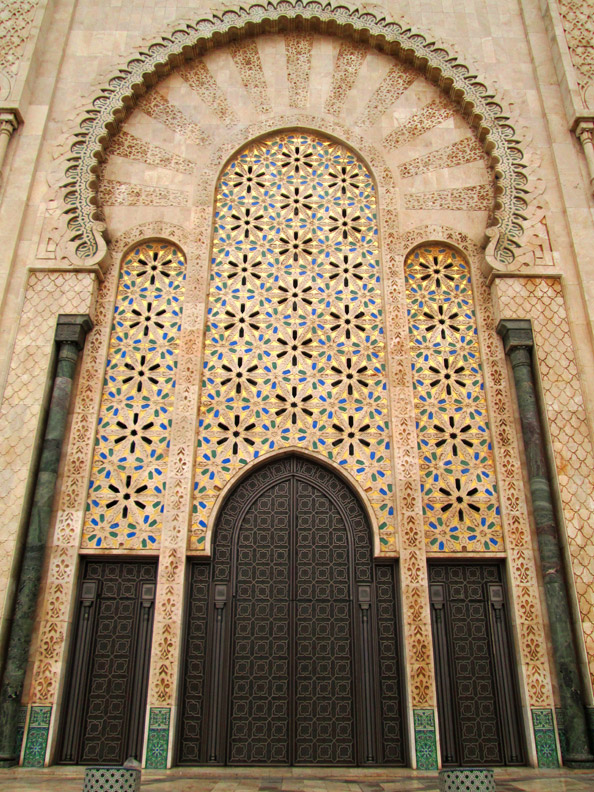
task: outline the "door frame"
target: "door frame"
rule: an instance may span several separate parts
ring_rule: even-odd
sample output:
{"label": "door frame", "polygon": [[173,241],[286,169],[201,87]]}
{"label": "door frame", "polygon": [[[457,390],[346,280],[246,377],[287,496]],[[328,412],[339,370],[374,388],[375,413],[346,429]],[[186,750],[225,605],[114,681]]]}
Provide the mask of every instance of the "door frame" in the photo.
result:
{"label": "door frame", "polygon": [[[131,700],[139,683],[144,689],[144,694],[138,697],[138,706],[129,709],[126,718],[126,750],[128,757],[134,741],[138,750],[138,761],[142,761],[144,755],[148,691],[158,574],[159,557],[154,555],[139,556],[80,554],[74,613],[70,634],[65,679],[73,680],[76,675],[77,666],[81,665],[78,686],[79,703],[71,706],[72,687],[65,685],[62,691],[55,752],[55,764],[77,766],[80,755],[80,734],[91,671],[91,652],[82,658],[78,656],[81,612],[85,601],[89,602],[89,612],[88,641],[93,640],[96,623],[96,607],[102,591],[93,592],[90,586],[85,593],[85,573],[88,564],[99,563],[153,564],[155,571],[152,596],[152,606],[145,638],[145,656],[143,662],[138,651],[138,638],[142,629],[141,618],[144,598],[138,593],[135,608],[136,634],[134,638],[134,669],[138,668],[138,661],[142,661],[145,673],[144,679],[135,679],[134,672],[130,675],[128,696]],[[63,760],[63,754],[68,725],[74,712],[79,722],[74,722],[74,739],[78,744],[78,760]],[[136,737],[130,733],[130,723],[133,716],[138,723]],[[105,767],[114,764],[105,762]]]}
{"label": "door frame", "polygon": [[[483,587],[500,587],[502,596],[497,592],[486,592],[484,601],[487,607],[487,619],[488,639],[492,662],[495,693],[495,703],[498,721],[501,726],[501,748],[505,758],[501,765],[490,765],[503,767],[526,766],[528,762],[528,750],[521,695],[520,681],[515,671],[517,654],[513,628],[506,558],[441,558],[427,559],[427,567],[448,566],[498,566],[501,578],[500,584],[482,583]],[[444,767],[460,766],[460,755],[457,762],[445,764],[442,754],[443,736],[446,732],[445,725],[446,719],[454,735],[458,754],[460,753],[461,739],[454,704],[456,697],[453,685],[454,677],[451,672],[440,667],[435,622],[433,596],[431,588],[433,584],[429,582],[429,593],[433,649],[436,683],[437,709],[440,736],[439,745],[440,759]],[[517,746],[522,755],[518,762],[508,761],[512,748],[511,729],[516,730]],[[444,708],[439,706],[443,697],[439,687],[448,685],[451,705]],[[451,650],[446,640],[444,650],[448,668],[452,667]],[[502,644],[497,639],[497,634],[506,641],[507,652],[502,655]],[[493,610],[502,609],[502,614],[498,618]]]}
{"label": "door frame", "polygon": [[[335,476],[356,500],[365,519],[371,575],[368,593],[363,591],[356,578],[355,535],[349,518],[335,494],[321,489],[341,513],[349,539],[350,549],[352,629],[353,641],[353,693],[356,764],[347,766],[406,766],[411,762],[407,719],[404,641],[400,589],[400,568],[398,558],[379,558],[374,553],[374,534],[367,507],[355,486],[332,465],[326,464],[316,456],[297,450],[287,449],[261,460],[259,465],[251,467],[227,489],[216,513],[210,555],[188,556],[189,567],[195,564],[209,565],[209,592],[203,700],[203,724],[207,726],[201,729],[200,764],[224,767],[227,761],[230,696],[232,669],[231,651],[234,627],[233,609],[237,567],[237,539],[241,524],[248,510],[267,488],[286,478],[301,478],[320,488],[320,483],[293,469],[265,482],[252,492],[235,517],[231,541],[230,574],[226,584],[214,582],[215,566],[216,530],[229,498],[257,469],[289,457],[308,462]],[[397,762],[383,762],[382,713],[378,623],[376,596],[376,570],[379,565],[390,565],[393,570],[393,595],[397,652],[400,737],[402,760]],[[369,649],[367,661],[372,669],[371,688],[374,762],[365,761],[365,737],[368,732],[363,726],[366,715],[362,668],[364,662],[363,651],[361,605],[368,608]],[[184,622],[183,658],[187,656],[191,572],[186,579]],[[180,702],[175,755],[179,764],[183,723],[181,702],[185,688],[185,680],[179,688]],[[211,735],[217,745],[207,744],[213,708],[213,695],[218,698],[218,734]],[[217,619],[225,609],[227,617],[222,632],[217,637]],[[216,663],[221,669],[217,690],[212,690],[215,683],[211,670]],[[211,759],[209,753],[213,747],[218,759]]]}

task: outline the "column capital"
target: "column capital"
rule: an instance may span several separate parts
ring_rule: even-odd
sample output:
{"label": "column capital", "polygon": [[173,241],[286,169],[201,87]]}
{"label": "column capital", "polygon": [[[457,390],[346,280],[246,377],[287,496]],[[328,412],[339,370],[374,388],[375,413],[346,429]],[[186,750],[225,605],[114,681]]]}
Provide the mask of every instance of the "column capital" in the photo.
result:
{"label": "column capital", "polygon": [[586,161],[591,191],[594,192],[594,118],[589,117],[577,119],[573,129],[575,134],[583,149]]}
{"label": "column capital", "polygon": [[20,122],[15,111],[9,110],[0,110],[0,133],[7,132],[10,137],[17,128]]}
{"label": "column capital", "polygon": [[93,322],[87,314],[60,314],[58,317],[54,339],[59,344],[66,343],[75,344],[80,351],[84,345],[85,337],[93,326]]}
{"label": "column capital", "polygon": [[575,127],[575,136],[583,143],[585,139],[592,141],[594,138],[594,119],[588,118],[582,118],[577,123]]}
{"label": "column capital", "polygon": [[501,319],[497,326],[497,333],[502,337],[505,353],[508,354],[513,350],[520,348],[530,349],[534,346],[534,342],[531,321],[523,319]]}

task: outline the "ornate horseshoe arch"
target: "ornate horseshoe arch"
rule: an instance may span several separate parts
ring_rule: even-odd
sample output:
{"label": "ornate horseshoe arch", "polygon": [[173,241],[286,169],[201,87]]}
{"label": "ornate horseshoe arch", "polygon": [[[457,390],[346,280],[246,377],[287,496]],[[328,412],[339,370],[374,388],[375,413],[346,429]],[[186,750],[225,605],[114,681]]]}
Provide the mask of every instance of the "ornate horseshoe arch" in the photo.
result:
{"label": "ornate horseshoe arch", "polygon": [[256,34],[293,30],[305,30],[335,34],[361,42],[411,65],[452,99],[468,122],[476,131],[495,174],[495,199],[491,221],[488,257],[494,268],[509,269],[521,244],[527,202],[528,180],[520,139],[498,94],[483,81],[447,47],[397,22],[341,4],[335,5],[295,0],[282,0],[227,11],[191,22],[184,22],[139,52],[115,73],[100,90],[81,117],[69,151],[63,185],[64,215],[68,229],[62,245],[66,247],[65,257],[78,266],[101,266],[107,250],[106,231],[97,195],[98,181],[97,172],[106,148],[137,101],[146,91],[178,66],[191,60],[213,47]]}

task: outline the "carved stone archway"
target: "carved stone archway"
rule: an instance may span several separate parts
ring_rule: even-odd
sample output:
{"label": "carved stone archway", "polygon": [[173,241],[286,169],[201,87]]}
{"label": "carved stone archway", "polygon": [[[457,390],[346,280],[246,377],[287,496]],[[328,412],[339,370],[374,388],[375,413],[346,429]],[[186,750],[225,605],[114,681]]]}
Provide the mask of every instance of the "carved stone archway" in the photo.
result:
{"label": "carved stone archway", "polygon": [[74,141],[69,147],[63,186],[63,220],[67,226],[62,245],[69,263],[81,266],[101,265],[106,253],[106,230],[97,196],[98,181],[97,172],[106,148],[139,98],[159,80],[181,65],[213,47],[260,33],[307,30],[334,34],[360,42],[410,64],[451,98],[471,125],[475,128],[495,172],[496,194],[492,217],[490,258],[494,267],[506,269],[511,266],[521,242],[528,181],[520,139],[498,94],[476,75],[451,49],[400,23],[345,5],[324,5],[315,1],[303,3],[298,0],[265,3],[227,11],[191,22],[183,22],[133,56],[113,74],[100,89],[72,132]]}

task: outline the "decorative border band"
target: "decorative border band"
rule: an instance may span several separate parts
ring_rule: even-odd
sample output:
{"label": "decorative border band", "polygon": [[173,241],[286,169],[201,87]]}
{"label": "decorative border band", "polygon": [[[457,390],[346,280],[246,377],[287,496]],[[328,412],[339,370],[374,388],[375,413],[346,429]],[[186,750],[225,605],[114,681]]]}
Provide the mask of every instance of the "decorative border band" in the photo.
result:
{"label": "decorative border band", "polygon": [[68,156],[64,183],[68,238],[77,258],[89,265],[101,262],[106,252],[105,227],[98,203],[98,165],[110,140],[117,132],[130,109],[145,91],[178,66],[197,56],[210,47],[256,33],[306,28],[353,38],[410,63],[452,98],[478,134],[495,172],[496,192],[490,248],[495,262],[506,269],[513,263],[523,231],[528,179],[519,137],[496,92],[489,87],[447,47],[399,23],[347,5],[297,0],[270,1],[224,11],[191,23],[184,22],[137,53],[106,82],[82,116]]}

